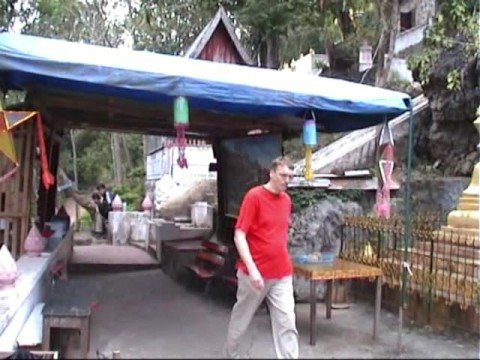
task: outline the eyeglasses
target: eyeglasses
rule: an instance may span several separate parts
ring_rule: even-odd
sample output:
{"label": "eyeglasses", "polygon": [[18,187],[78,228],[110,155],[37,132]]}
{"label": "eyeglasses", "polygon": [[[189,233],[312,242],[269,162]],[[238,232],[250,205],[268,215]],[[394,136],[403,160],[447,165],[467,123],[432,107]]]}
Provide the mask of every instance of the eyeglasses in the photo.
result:
{"label": "eyeglasses", "polygon": [[289,179],[289,180],[293,179],[294,175],[292,174],[281,173],[277,173],[278,175],[284,179]]}

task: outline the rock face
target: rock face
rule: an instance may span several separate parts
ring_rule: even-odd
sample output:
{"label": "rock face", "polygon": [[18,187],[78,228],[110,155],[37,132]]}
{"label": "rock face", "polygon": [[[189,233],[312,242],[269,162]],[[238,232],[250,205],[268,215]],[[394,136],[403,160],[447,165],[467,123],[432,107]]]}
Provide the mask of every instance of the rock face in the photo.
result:
{"label": "rock face", "polygon": [[[326,200],[323,200],[299,212],[292,215],[292,224],[289,235],[289,250],[291,255],[302,253],[315,252],[325,250],[331,250],[338,253],[340,247],[341,233],[341,222],[343,217],[347,215],[359,215],[363,212],[360,205],[354,202],[343,202],[335,198]],[[299,277],[295,277],[294,288],[298,300],[306,299],[309,295],[309,283],[305,280]],[[319,299],[324,299],[325,290],[323,284],[317,286]]]}
{"label": "rock face", "polygon": [[[422,134],[423,140],[421,144],[417,142],[416,151],[417,155],[425,155],[425,150],[429,152],[432,162],[440,161],[439,169],[447,176],[470,176],[478,155],[475,149],[478,142],[478,135],[473,123],[476,117],[476,110],[480,102],[480,63],[477,57],[466,58],[460,48],[455,48],[443,52],[429,72],[429,82],[423,86],[425,95],[429,100],[431,112],[431,121],[425,121],[417,125],[416,133]],[[451,70],[460,70],[461,90],[455,91],[447,89],[447,76]],[[428,141],[428,150],[424,147]],[[414,78],[418,75],[413,71]]]}
{"label": "rock face", "polygon": [[[420,215],[428,213],[442,213],[442,223],[438,225],[446,225],[446,216],[449,212],[457,207],[459,198],[462,193],[469,184],[470,179],[466,177],[454,177],[450,178],[444,178],[416,179],[411,182],[411,202],[412,214],[416,215]],[[403,216],[404,212],[404,187],[402,187],[392,200],[392,212]]]}
{"label": "rock face", "polygon": [[190,205],[198,201],[207,201],[211,206],[217,207],[216,188],[217,184],[216,180],[202,180],[192,184],[191,187],[184,189],[184,191],[175,193],[158,206],[155,213],[156,217],[159,217],[170,220],[176,217],[189,217],[191,213]]}

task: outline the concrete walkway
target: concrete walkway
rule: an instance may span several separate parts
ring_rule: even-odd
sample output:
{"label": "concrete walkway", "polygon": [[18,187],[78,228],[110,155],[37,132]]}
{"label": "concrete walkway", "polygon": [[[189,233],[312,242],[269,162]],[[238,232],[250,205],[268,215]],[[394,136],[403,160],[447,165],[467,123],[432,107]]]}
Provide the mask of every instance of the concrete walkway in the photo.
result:
{"label": "concrete walkway", "polygon": [[96,244],[90,245],[74,246],[71,262],[74,264],[116,264],[118,265],[123,264],[127,265],[132,264],[158,265],[158,262],[143,250],[130,245],[118,246],[107,244]]}
{"label": "concrete walkway", "polygon": [[[88,297],[92,304],[90,344],[90,358],[96,358],[96,350],[110,358],[113,350],[120,350],[122,358],[221,358],[232,301],[215,293],[205,298],[198,289],[189,289],[166,276],[161,269],[111,274],[73,275],[69,281],[71,285]],[[396,316],[382,311],[378,340],[372,341],[373,306],[362,303],[354,303],[347,309],[333,311],[331,320],[325,319],[323,303],[318,305],[318,341],[315,347],[309,346],[309,305],[301,303],[296,306],[297,322],[300,338],[300,357],[305,358],[399,358],[395,351],[398,334]],[[479,358],[478,343],[467,336],[456,338],[434,335],[425,330],[408,330],[404,331],[403,342],[405,349],[400,357],[407,358]],[[259,310],[253,320],[250,331],[253,338],[253,345],[250,352],[252,358],[274,358],[269,318],[265,310]]]}

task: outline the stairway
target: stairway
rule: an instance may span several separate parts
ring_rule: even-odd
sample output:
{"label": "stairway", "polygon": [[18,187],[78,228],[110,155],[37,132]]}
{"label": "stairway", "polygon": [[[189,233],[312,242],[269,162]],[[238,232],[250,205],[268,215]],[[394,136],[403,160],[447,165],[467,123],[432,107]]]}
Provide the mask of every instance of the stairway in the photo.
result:
{"label": "stairway", "polygon": [[[335,168],[343,171],[349,169],[368,167],[374,162],[377,136],[381,128],[381,124],[376,126],[354,131],[317,151],[312,156],[312,166],[314,173],[329,173]],[[395,139],[399,138],[406,135],[408,131],[408,121],[410,114],[407,112],[390,121],[390,125]],[[424,110],[428,107],[428,100],[424,95],[420,95],[412,100],[413,112],[414,116]],[[299,174],[302,173],[305,165],[305,160],[303,159],[295,164],[295,173]]]}

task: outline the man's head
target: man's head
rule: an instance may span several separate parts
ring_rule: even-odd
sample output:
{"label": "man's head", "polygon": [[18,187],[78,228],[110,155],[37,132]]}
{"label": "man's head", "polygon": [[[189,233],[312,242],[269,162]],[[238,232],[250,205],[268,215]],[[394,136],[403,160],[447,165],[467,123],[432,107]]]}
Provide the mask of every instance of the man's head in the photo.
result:
{"label": "man's head", "polygon": [[95,204],[100,204],[102,199],[100,194],[96,192],[94,193],[93,193],[91,197]]}
{"label": "man's head", "polygon": [[106,188],[105,184],[101,183],[97,186],[97,190],[101,195],[105,194],[106,190]]}
{"label": "man's head", "polygon": [[269,173],[270,177],[269,183],[272,191],[279,193],[283,191],[286,191],[288,183],[292,179],[294,174],[293,170],[293,166],[291,162],[288,158],[282,156],[274,159],[271,164]]}

